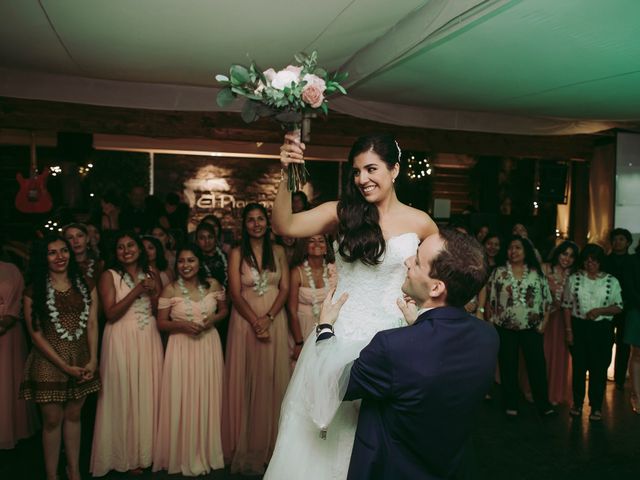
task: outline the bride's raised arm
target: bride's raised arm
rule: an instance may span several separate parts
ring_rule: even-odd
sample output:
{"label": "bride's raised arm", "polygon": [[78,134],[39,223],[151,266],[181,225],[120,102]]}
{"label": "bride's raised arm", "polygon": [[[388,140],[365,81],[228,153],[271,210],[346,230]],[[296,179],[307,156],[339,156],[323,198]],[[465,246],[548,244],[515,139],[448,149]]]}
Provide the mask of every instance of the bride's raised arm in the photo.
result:
{"label": "bride's raised arm", "polygon": [[280,181],[272,212],[272,228],[275,234],[297,238],[303,238],[318,234],[325,234],[334,232],[338,224],[337,207],[337,201],[324,203],[310,210],[293,214],[291,202],[291,192],[288,191],[286,173],[289,163],[303,163],[305,145],[300,142],[299,137],[294,133],[290,132],[285,135],[285,142],[281,148],[280,158],[283,169],[283,177]]}

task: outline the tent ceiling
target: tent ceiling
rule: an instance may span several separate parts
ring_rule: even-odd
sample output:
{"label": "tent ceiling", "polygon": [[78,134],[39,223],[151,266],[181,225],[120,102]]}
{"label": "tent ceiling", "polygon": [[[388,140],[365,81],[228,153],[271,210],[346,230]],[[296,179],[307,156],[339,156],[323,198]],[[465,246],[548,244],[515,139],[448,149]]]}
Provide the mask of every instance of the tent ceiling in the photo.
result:
{"label": "tent ceiling", "polygon": [[[458,128],[504,131],[506,125],[518,123],[520,133],[536,133],[563,120],[591,132],[620,121],[640,122],[640,3],[636,0],[597,1],[589,0],[322,0],[253,0],[112,0],[105,2],[78,0],[24,0],[0,3],[0,95],[140,107],[133,97],[157,97],[144,103],[147,108],[214,109],[214,74],[226,71],[232,62],[248,63],[250,56],[265,68],[285,66],[297,50],[318,50],[321,64],[331,69],[345,68],[353,75],[348,102],[336,102],[340,110],[362,116],[383,115],[387,111],[391,122],[429,126],[437,116],[451,117],[454,111]],[[539,124],[505,121],[511,116],[536,120]],[[186,103],[184,99],[195,92],[206,101]],[[406,118],[393,118],[393,111],[401,111]],[[135,92],[128,103],[124,90]],[[160,97],[170,95],[170,103]]]}

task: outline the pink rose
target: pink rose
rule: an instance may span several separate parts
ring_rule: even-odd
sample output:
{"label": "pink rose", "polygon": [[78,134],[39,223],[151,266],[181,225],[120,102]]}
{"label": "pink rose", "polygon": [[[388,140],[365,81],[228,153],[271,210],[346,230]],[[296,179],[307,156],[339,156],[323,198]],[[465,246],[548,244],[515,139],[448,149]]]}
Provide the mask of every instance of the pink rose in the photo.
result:
{"label": "pink rose", "polygon": [[306,82],[306,85],[312,85],[317,87],[323,94],[326,89],[326,85],[325,81],[321,78],[313,74],[305,74],[304,78],[303,76],[303,81]]}
{"label": "pink rose", "polygon": [[311,84],[307,84],[303,89],[301,97],[303,101],[309,105],[313,108],[319,108],[322,104],[324,100],[323,92],[318,86]]}

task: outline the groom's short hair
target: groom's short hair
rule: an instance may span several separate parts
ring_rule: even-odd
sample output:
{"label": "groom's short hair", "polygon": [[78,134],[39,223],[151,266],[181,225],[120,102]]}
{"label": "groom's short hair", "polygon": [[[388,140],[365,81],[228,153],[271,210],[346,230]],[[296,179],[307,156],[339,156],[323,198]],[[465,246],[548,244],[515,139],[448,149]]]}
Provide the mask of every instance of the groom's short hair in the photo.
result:
{"label": "groom's short hair", "polygon": [[439,236],[444,242],[444,246],[432,261],[430,267],[429,277],[443,281],[447,291],[446,304],[451,306],[462,307],[474,297],[486,283],[489,271],[489,265],[483,248],[475,238],[450,228],[444,228],[439,231]]}

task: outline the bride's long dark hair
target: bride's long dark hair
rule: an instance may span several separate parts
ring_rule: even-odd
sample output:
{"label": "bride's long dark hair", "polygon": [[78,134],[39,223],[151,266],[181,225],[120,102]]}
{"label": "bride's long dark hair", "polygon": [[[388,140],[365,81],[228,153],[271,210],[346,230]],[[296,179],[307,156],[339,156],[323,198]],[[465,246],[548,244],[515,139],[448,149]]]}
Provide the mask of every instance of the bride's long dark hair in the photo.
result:
{"label": "bride's long dark hair", "polygon": [[[339,253],[345,261],[351,263],[359,260],[368,265],[374,265],[379,264],[385,251],[386,245],[379,222],[379,213],[375,204],[366,201],[359,188],[355,184],[352,170],[346,177],[342,197],[338,204],[338,215],[339,223],[338,230],[340,238]],[[389,134],[376,134],[359,137],[353,145],[349,154],[349,164],[352,168],[355,157],[363,153],[371,151],[386,163],[388,169],[392,170],[400,160],[400,151],[394,137]]]}

